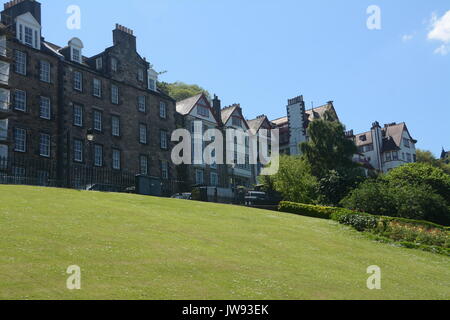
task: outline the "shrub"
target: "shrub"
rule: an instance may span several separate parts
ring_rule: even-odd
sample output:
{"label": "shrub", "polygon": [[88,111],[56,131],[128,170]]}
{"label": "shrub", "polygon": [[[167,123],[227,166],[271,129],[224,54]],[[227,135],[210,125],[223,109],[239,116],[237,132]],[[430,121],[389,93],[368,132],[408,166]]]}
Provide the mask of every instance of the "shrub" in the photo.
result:
{"label": "shrub", "polygon": [[420,163],[414,163],[396,168],[383,177],[383,180],[387,181],[390,185],[402,187],[413,185],[418,185],[422,186],[425,185],[430,187],[447,202],[447,205],[450,205],[450,175],[446,174],[442,169],[434,167],[428,164]]}
{"label": "shrub", "polygon": [[351,192],[341,203],[343,207],[361,212],[365,212],[375,215],[408,218],[406,219],[426,220],[443,225],[450,225],[450,212],[444,199],[429,186],[424,184],[409,184],[403,185],[391,183],[383,179],[381,180],[373,180],[367,181]]}
{"label": "shrub", "polygon": [[419,221],[397,218],[379,216],[375,216],[367,214],[342,214],[335,220],[342,224],[351,226],[359,231],[366,231],[394,241],[414,244],[414,246],[436,246],[448,249],[450,245],[449,233],[448,229],[442,226],[424,221]]}
{"label": "shrub", "polygon": [[278,173],[272,177],[275,190],[280,193],[285,201],[290,201],[294,202],[311,204],[315,203],[318,197],[317,190],[317,180],[311,173],[310,165],[305,161],[298,157],[282,156],[281,155],[280,160]]}
{"label": "shrub", "polygon": [[389,216],[396,213],[396,208],[394,199],[387,183],[380,182],[379,180],[367,180],[354,190],[345,198],[341,201],[341,205],[349,209],[361,212],[366,212],[371,214]]}
{"label": "shrub", "polygon": [[281,202],[279,207],[279,211],[310,217],[316,218],[327,219],[331,219],[335,218],[335,221],[339,215],[344,215],[353,214],[353,212],[349,210],[342,208],[327,207],[321,206],[303,204],[291,202]]}

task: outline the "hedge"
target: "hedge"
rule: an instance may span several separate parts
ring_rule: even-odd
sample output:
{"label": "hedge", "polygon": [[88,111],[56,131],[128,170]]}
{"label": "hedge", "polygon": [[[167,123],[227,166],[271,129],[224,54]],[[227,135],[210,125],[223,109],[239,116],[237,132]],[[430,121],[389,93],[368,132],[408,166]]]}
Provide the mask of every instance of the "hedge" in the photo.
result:
{"label": "hedge", "polygon": [[[383,238],[403,244],[407,247],[421,248],[428,251],[439,252],[448,254],[450,246],[449,228],[425,221],[419,221],[394,217],[377,216],[364,213],[360,213],[350,210],[342,208],[327,207],[289,202],[280,202],[279,211],[315,218],[327,219],[331,219],[345,225],[350,226],[361,232],[365,231]],[[437,251],[436,247],[443,248]]]}
{"label": "hedge", "polygon": [[279,206],[279,211],[289,213],[310,217],[324,219],[333,219],[333,216],[336,220],[339,215],[344,215],[354,213],[353,211],[346,209],[342,208],[338,208],[319,206],[303,204],[291,202],[281,202]]}

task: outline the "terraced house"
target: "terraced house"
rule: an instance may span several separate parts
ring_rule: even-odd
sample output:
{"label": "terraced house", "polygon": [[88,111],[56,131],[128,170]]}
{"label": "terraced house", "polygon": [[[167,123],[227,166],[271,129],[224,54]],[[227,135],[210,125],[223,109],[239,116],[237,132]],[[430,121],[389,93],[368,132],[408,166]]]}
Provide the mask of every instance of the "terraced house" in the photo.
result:
{"label": "terraced house", "polygon": [[137,41],[132,30],[118,24],[113,31],[113,45],[90,58],[83,55],[84,45],[81,39],[75,38],[69,40],[66,46],[59,46],[45,40],[42,34],[41,3],[31,0],[17,0],[6,3],[1,15],[4,28],[12,35],[5,45],[12,54],[13,62],[9,85],[11,92],[11,108],[13,113],[8,122],[8,136],[11,141],[7,153],[49,163],[44,171],[30,173],[26,167],[11,168],[22,175],[39,177],[45,185],[46,180],[65,181],[72,184],[84,183],[76,178],[82,169],[94,168],[119,172],[139,173],[165,180],[176,178],[176,172],[172,165],[170,135],[175,128],[175,101],[158,90],[156,84],[158,76],[148,61],[137,53]]}

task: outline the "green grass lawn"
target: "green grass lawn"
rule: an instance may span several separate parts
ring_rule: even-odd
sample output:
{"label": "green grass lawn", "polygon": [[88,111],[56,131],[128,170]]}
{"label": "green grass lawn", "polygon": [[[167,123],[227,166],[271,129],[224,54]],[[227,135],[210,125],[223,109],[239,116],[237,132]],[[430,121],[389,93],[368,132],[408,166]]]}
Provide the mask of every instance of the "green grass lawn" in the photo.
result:
{"label": "green grass lawn", "polygon": [[[361,234],[329,221],[239,207],[141,196],[0,185],[0,299],[450,299],[450,259],[445,256],[373,242]],[[72,264],[82,268],[82,289],[73,291],[66,290],[66,268]],[[382,270],[382,290],[368,290],[366,268],[371,265],[378,265]]]}

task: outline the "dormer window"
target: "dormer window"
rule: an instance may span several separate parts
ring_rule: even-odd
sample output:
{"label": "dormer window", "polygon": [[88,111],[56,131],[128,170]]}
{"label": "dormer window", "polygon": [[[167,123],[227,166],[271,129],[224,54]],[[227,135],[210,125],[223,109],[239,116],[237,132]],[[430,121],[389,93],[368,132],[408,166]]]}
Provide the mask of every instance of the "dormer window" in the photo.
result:
{"label": "dormer window", "polygon": [[16,32],[18,40],[22,43],[29,46],[39,50],[41,41],[40,42],[41,31],[41,27],[39,23],[33,16],[31,13],[28,12],[16,18]]}
{"label": "dormer window", "polygon": [[144,70],[140,69],[138,69],[138,81],[143,82],[144,80]]}
{"label": "dormer window", "polygon": [[232,125],[234,126],[241,127],[242,123],[240,118],[238,117],[234,117],[236,116],[232,117]]}
{"label": "dormer window", "polygon": [[80,39],[76,38],[74,38],[69,41],[70,55],[70,60],[77,63],[82,63],[82,52],[83,44]]}
{"label": "dormer window", "polygon": [[157,91],[157,84],[158,74],[155,70],[151,69],[148,69],[148,89],[152,91]]}
{"label": "dormer window", "polygon": [[97,70],[101,70],[103,67],[103,61],[102,57],[100,57],[96,59],[96,68]]}
{"label": "dormer window", "polygon": [[72,61],[79,63],[81,63],[81,57],[80,50],[75,48],[72,48]]}
{"label": "dormer window", "polygon": [[111,69],[113,72],[117,72],[118,70],[118,62],[116,58],[112,58],[111,61]]}
{"label": "dormer window", "polygon": [[198,106],[197,112],[198,114],[199,115],[203,117],[209,117],[209,109],[206,107],[202,106]]}

